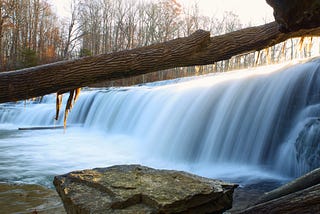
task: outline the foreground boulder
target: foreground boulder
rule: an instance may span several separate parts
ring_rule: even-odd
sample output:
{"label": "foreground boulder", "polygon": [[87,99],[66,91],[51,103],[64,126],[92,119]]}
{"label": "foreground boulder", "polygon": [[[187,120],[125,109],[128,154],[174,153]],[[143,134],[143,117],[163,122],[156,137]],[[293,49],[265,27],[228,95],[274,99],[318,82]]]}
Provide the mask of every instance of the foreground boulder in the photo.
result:
{"label": "foreground boulder", "polygon": [[90,213],[190,213],[221,213],[232,207],[232,194],[237,185],[222,182],[222,181],[204,178],[183,172],[167,170],[158,170],[138,165],[122,165],[105,168],[98,168],[90,170],[75,171],[64,175],[54,177],[54,184],[64,204],[67,213],[79,213],[83,214]]}

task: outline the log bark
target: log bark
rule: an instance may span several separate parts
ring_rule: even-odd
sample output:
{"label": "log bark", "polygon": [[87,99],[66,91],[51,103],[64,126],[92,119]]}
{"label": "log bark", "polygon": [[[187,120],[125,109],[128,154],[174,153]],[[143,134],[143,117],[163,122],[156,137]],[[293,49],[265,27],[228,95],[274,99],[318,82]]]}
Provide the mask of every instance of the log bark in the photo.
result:
{"label": "log bark", "polygon": [[318,27],[320,22],[320,0],[310,0],[306,1],[296,0],[265,0],[274,10],[274,16],[276,21],[279,25],[279,30],[283,32],[288,32],[293,31],[304,28],[304,29]]}
{"label": "log bark", "polygon": [[263,203],[289,194],[303,190],[315,185],[320,184],[320,168],[318,168],[314,170],[290,182],[272,191],[265,194],[261,197],[257,203]]}
{"label": "log bark", "polygon": [[249,214],[264,213],[277,214],[279,213],[284,214],[288,214],[295,213],[304,214],[319,213],[320,207],[320,184],[318,184],[303,190],[296,192],[290,194],[270,201],[256,205],[247,209],[243,211],[238,212],[237,214]]}
{"label": "log bark", "polygon": [[317,213],[320,209],[320,167],[278,188],[270,192],[264,194],[258,201],[255,205],[248,208],[242,211],[238,212],[242,214],[259,213]]}
{"label": "log bark", "polygon": [[17,129],[23,131],[34,130],[45,130],[58,129],[62,129],[65,127],[63,126],[44,126],[40,127],[22,127]]}
{"label": "log bark", "polygon": [[175,39],[167,42],[129,50],[114,53],[110,53],[68,61],[64,61],[15,71],[0,73],[0,103],[27,99],[56,92],[63,93],[73,89],[108,80],[115,80],[176,67],[211,64],[218,61],[228,59],[233,56],[249,52],[263,49],[284,41],[288,38],[311,35],[320,35],[320,28],[316,28],[305,30],[300,30],[288,33],[280,33],[277,22],[272,23],[240,30],[220,36],[210,37],[210,33],[202,30],[200,30],[188,37]]}

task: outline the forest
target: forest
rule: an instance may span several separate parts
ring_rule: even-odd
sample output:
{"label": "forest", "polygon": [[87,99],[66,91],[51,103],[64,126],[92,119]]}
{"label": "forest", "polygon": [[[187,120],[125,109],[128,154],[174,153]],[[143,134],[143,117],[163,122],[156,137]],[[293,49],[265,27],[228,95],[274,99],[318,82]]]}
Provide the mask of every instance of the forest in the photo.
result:
{"label": "forest", "polygon": [[[145,1],[123,0],[95,0],[89,1],[73,0],[68,7],[70,14],[66,17],[56,13],[52,2],[45,0],[1,0],[0,21],[0,72],[15,70],[58,61],[126,50],[167,41],[176,38],[189,36],[197,30],[202,29],[210,32],[213,36],[223,34],[251,26],[251,23],[242,23],[238,15],[233,12],[226,11],[221,19],[217,18],[213,15],[209,17],[201,14],[197,2],[187,8],[183,7],[177,0]],[[233,57],[229,60],[221,61],[211,65],[183,68],[177,68],[120,80],[107,82],[98,86],[127,85],[208,73],[248,67],[295,58],[311,56],[312,50],[319,50],[318,38],[309,38],[292,39],[259,52],[255,52]]]}

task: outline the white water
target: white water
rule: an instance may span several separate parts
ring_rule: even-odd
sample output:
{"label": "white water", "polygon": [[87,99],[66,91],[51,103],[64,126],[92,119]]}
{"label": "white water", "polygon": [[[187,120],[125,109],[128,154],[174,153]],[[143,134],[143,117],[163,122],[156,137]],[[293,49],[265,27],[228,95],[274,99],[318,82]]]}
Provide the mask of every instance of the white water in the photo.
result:
{"label": "white water", "polygon": [[[243,183],[258,179],[272,179],[283,180],[298,176],[312,169],[319,157],[315,149],[312,161],[297,158],[296,140],[303,131],[309,133],[306,138],[315,141],[315,131],[304,130],[307,123],[320,117],[320,80],[318,76],[320,59],[286,68],[282,64],[248,70],[232,72],[173,83],[167,82],[134,87],[87,91],[82,93],[68,119],[69,126],[65,133],[61,130],[17,131],[17,127],[54,125],[55,96],[47,96],[41,103],[7,104],[0,106],[0,181],[39,183],[49,185],[53,175],[64,173],[78,169],[109,166],[114,164],[137,163],[154,167],[184,170],[209,177],[215,177]],[[319,127],[312,125],[312,129]]]}

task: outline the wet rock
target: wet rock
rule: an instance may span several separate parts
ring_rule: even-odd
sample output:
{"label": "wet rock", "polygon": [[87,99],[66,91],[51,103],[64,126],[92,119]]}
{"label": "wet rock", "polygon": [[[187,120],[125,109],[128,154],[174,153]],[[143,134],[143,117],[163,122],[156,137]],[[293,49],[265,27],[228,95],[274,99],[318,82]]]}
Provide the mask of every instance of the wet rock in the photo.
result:
{"label": "wet rock", "polygon": [[223,182],[218,180],[208,179],[183,172],[167,170],[158,170],[138,165],[122,165],[105,168],[100,168],[89,170],[76,171],[60,176],[56,176],[54,180],[54,184],[64,204],[67,213],[167,213],[220,213],[232,207],[232,194],[237,185]]}
{"label": "wet rock", "polygon": [[46,188],[42,186],[36,185],[14,184],[0,183],[0,213],[35,213],[42,214],[40,213],[51,214],[62,214],[66,213],[63,207],[62,202],[58,195],[54,190]]}
{"label": "wet rock", "polygon": [[285,32],[295,31],[301,29],[315,28],[320,26],[320,0],[309,0],[305,1],[299,0],[266,0],[269,5],[273,7],[274,11],[274,15],[276,22],[278,22],[280,27],[280,31]]}
{"label": "wet rock", "polygon": [[320,167],[320,120],[318,119],[312,119],[305,125],[304,129],[300,132],[295,144],[297,162],[300,166],[300,168],[305,170],[303,173],[310,171],[319,167]]}

